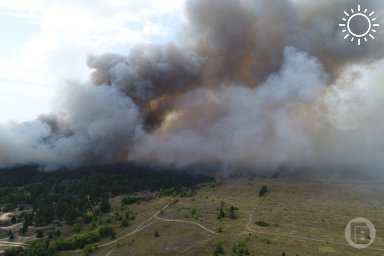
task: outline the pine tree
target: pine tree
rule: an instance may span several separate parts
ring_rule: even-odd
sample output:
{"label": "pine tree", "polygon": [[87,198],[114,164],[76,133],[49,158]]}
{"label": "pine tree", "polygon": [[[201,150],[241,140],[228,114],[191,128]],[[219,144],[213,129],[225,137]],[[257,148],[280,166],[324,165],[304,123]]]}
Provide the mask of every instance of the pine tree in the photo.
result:
{"label": "pine tree", "polygon": [[14,238],[14,234],[10,229],[8,233],[9,240],[13,240],[15,237]]}
{"label": "pine tree", "polygon": [[225,214],[222,207],[220,207],[219,213],[217,219],[221,220],[221,219],[225,217]]}
{"label": "pine tree", "polygon": [[267,188],[264,184],[259,192],[259,197],[261,197],[265,195],[266,192],[267,194],[268,190]]}

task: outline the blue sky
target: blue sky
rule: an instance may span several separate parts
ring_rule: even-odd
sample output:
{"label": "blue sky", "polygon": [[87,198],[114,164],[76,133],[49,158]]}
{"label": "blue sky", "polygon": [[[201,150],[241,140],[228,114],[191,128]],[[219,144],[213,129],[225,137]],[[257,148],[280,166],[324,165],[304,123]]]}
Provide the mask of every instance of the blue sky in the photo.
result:
{"label": "blue sky", "polygon": [[24,47],[29,39],[35,34],[41,32],[39,26],[28,21],[28,19],[21,17],[19,17],[11,12],[7,12],[6,10],[0,10],[0,25],[2,37],[1,43],[0,54],[0,61],[6,61],[13,58],[17,58],[17,53],[16,49],[20,49]]}
{"label": "blue sky", "polygon": [[85,64],[87,54],[100,54],[105,52],[128,53],[132,45],[139,43],[156,43],[169,41],[173,39],[181,28],[184,18],[183,13],[184,1],[126,0],[105,0],[83,1],[69,0],[65,1],[53,0],[1,0],[0,6],[0,123],[5,123],[11,121],[19,122],[33,119],[42,113],[49,113],[52,108],[55,91],[68,80],[86,81],[90,71]]}

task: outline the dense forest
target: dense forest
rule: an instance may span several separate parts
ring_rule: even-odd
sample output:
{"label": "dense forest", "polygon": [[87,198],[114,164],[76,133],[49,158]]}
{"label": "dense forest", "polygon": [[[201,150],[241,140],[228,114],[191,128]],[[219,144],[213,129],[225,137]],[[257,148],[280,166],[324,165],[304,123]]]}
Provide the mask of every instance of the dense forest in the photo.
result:
{"label": "dense forest", "polygon": [[171,189],[177,191],[184,191],[183,187],[189,187],[210,180],[209,177],[202,175],[192,175],[186,172],[180,172],[169,170],[153,170],[149,168],[137,166],[114,165],[89,168],[84,168],[74,171],[64,171],[44,172],[40,171],[35,167],[25,167],[3,170],[0,171],[0,204],[3,212],[13,210],[16,208],[22,209],[27,205],[33,206],[33,218],[26,218],[29,222],[34,221],[34,225],[39,226],[47,225],[55,220],[62,220],[69,224],[73,224],[77,217],[83,217],[88,210],[107,212],[109,211],[108,199],[112,196],[131,193],[145,190],[158,191],[166,189]]}
{"label": "dense forest", "polygon": [[[164,168],[155,170],[149,167],[133,165],[109,165],[107,166],[86,167],[71,171],[66,170],[47,172],[40,171],[36,166],[26,166],[0,170],[0,212],[19,211],[24,211],[17,219],[11,220],[23,224],[18,233],[21,235],[27,232],[29,226],[41,227],[52,224],[57,225],[63,224],[76,226],[76,223],[90,223],[99,215],[109,212],[111,207],[109,201],[111,197],[119,195],[126,195],[121,204],[130,204],[138,201],[151,199],[131,196],[134,192],[149,191],[157,191],[159,196],[176,195],[185,196],[192,193],[194,186],[204,182],[211,181],[210,177],[183,171],[176,171]],[[38,250],[44,249],[51,251],[66,249],[82,248],[85,244],[81,242],[84,237],[79,236],[68,240],[57,241],[54,245],[46,246],[38,245]],[[98,230],[84,235],[87,239],[97,241],[103,236]],[[22,248],[7,251],[7,255],[30,255]],[[36,249],[33,245],[29,250]],[[25,208],[30,210],[24,212]]]}

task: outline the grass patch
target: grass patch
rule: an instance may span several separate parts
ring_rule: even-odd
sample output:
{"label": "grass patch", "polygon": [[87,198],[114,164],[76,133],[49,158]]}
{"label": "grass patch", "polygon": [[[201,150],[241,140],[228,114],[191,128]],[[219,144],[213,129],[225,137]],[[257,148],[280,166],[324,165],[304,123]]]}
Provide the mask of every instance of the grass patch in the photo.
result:
{"label": "grass patch", "polygon": [[335,253],[335,249],[333,247],[329,246],[320,246],[319,248],[319,252],[326,253]]}
{"label": "grass patch", "polygon": [[262,236],[259,238],[260,241],[266,244],[271,244],[271,240],[269,238]]}

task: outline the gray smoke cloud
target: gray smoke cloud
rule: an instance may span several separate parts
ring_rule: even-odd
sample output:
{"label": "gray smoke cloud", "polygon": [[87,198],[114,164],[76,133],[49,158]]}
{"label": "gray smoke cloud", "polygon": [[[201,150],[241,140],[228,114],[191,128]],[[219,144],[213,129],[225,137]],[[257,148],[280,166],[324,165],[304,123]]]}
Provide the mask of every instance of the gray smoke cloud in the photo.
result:
{"label": "gray smoke cloud", "polygon": [[[133,48],[128,56],[109,54],[88,57],[87,64],[93,71],[87,84],[69,83],[59,91],[52,115],[39,117],[36,121],[0,125],[0,165],[7,165],[35,163],[49,168],[130,161],[186,166],[196,164],[243,164],[274,168],[282,163],[294,165],[377,166],[383,164],[384,140],[381,135],[384,131],[382,108],[384,104],[384,90],[379,82],[384,80],[381,71],[384,66],[384,41],[381,29],[375,34],[376,38],[360,46],[343,39],[344,35],[338,26],[345,11],[356,7],[356,1],[338,0],[312,1],[294,0],[188,0],[186,6],[187,23],[182,41],[159,45],[140,45]],[[384,25],[384,2],[367,0],[361,2],[362,7],[376,11],[377,22]],[[354,29],[360,29],[361,23],[356,23]]]}

